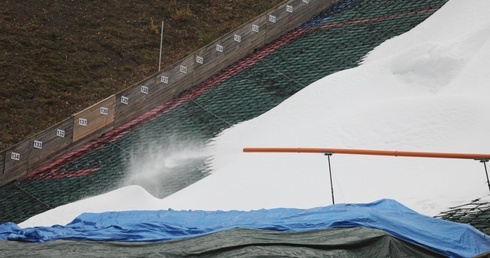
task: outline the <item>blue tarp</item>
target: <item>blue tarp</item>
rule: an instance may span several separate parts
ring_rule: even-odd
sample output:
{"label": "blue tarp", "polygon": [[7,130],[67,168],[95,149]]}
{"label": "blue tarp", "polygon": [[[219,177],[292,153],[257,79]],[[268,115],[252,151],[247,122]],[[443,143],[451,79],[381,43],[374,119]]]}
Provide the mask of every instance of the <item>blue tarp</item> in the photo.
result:
{"label": "blue tarp", "polygon": [[445,255],[452,257],[470,257],[490,251],[490,237],[473,228],[469,225],[450,222],[421,215],[395,201],[386,199],[367,204],[340,204],[310,209],[294,209],[282,208],[266,210],[248,211],[176,211],[172,210],[152,211],[137,211],[94,213],[84,213],[66,226],[38,227],[21,229],[13,223],[6,223],[0,226],[0,240],[15,240],[33,242],[42,242],[61,239],[68,240],[127,241],[156,241],[177,239],[196,236],[233,228],[261,229],[290,232],[322,229],[336,227],[354,227],[361,226],[380,229],[406,241],[424,246]]}

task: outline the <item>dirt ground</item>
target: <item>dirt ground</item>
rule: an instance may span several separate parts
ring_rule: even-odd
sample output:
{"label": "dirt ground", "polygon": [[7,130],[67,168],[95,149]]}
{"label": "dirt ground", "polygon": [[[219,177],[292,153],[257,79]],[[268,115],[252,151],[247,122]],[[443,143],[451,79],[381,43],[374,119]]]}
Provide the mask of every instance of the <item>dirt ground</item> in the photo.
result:
{"label": "dirt ground", "polygon": [[262,13],[284,1],[280,0],[224,0],[220,1],[202,0],[160,0],[134,1],[112,0],[51,0],[47,1],[31,0],[1,0],[0,5],[0,151],[67,118],[71,115],[133,84],[158,71],[161,23],[165,21],[164,32],[162,69]]}

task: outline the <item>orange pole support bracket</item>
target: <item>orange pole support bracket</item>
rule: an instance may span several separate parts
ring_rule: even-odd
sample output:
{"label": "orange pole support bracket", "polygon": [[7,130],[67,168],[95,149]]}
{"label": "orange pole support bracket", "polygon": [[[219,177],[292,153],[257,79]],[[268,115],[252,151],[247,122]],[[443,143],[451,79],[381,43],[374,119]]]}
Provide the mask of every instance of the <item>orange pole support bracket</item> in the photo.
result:
{"label": "orange pole support bracket", "polygon": [[243,152],[257,152],[280,153],[321,153],[344,154],[371,155],[385,156],[406,157],[415,157],[438,158],[463,159],[472,159],[477,160],[486,161],[490,160],[490,154],[461,153],[453,153],[431,152],[400,151],[386,150],[353,149],[333,148],[312,148],[290,147],[247,147],[243,149]]}

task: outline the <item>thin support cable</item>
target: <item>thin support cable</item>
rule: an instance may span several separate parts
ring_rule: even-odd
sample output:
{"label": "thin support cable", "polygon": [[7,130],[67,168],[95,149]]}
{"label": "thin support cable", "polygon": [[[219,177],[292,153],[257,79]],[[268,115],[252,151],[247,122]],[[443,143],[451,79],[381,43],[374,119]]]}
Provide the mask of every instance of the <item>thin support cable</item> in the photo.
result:
{"label": "thin support cable", "polygon": [[304,87],[308,86],[300,82],[295,79],[290,77],[283,73],[279,71],[267,63],[265,62],[261,59],[259,61],[261,62],[277,73],[280,74],[290,80]]}
{"label": "thin support cable", "polygon": [[14,185],[21,190],[42,204],[50,209],[52,209],[52,207],[46,203],[44,202],[39,198],[30,193],[21,187],[17,181]]}
{"label": "thin support cable", "polygon": [[342,200],[346,200],[345,194],[343,193],[340,182],[336,176],[335,174],[332,174],[334,181],[336,184],[336,188],[338,193],[340,190],[341,197],[344,199]]}
{"label": "thin support cable", "polygon": [[109,144],[113,145],[123,151],[129,154],[131,154],[131,153],[118,145],[113,142],[110,142],[109,140]]}
{"label": "thin support cable", "polygon": [[232,124],[227,121],[214,113],[210,111],[198,103],[194,100],[190,100],[194,103],[208,113],[214,116],[220,120],[226,123],[227,125],[232,126]]}
{"label": "thin support cable", "polygon": [[332,176],[331,164],[330,160],[330,156],[332,156],[332,153],[326,153],[323,155],[326,155],[328,159],[329,174],[330,180],[331,192],[332,204],[335,204],[334,192]]}

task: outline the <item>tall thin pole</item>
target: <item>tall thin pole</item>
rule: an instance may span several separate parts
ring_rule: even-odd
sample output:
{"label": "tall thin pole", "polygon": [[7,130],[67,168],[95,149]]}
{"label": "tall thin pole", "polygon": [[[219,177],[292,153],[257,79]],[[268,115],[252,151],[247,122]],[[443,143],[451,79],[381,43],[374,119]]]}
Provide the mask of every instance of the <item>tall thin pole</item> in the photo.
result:
{"label": "tall thin pole", "polygon": [[159,62],[159,66],[158,70],[160,73],[161,69],[161,64],[162,54],[163,38],[164,22],[165,21],[162,21],[161,32],[161,36],[160,49]]}
{"label": "tall thin pole", "polygon": [[332,204],[335,204],[334,193],[333,183],[332,176],[332,172],[331,168],[330,157],[332,154],[333,153],[328,152],[324,154],[326,155],[328,159],[329,173],[331,189],[331,192]]}
{"label": "tall thin pole", "polygon": [[486,164],[489,160],[490,159],[483,159],[479,161],[482,163],[483,163],[486,175],[487,180],[487,184],[489,188],[490,191],[490,182],[489,178]]}

